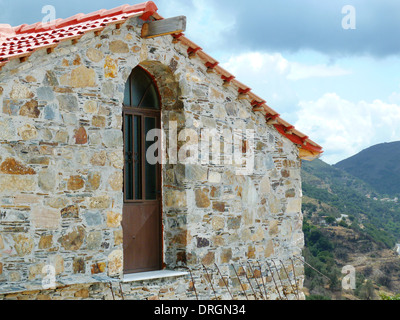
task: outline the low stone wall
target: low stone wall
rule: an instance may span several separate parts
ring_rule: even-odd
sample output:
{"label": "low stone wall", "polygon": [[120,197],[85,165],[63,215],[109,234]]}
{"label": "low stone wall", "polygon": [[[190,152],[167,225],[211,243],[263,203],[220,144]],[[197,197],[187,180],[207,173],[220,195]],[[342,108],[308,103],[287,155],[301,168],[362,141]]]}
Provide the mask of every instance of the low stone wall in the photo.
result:
{"label": "low stone wall", "polygon": [[[130,282],[122,282],[111,279],[98,282],[64,285],[58,285],[54,288],[45,290],[39,288],[30,290],[13,292],[5,294],[0,294],[0,300],[137,300],[304,300],[304,295],[301,290],[304,278],[295,274],[303,274],[302,264],[296,263],[286,266],[272,262],[262,265],[258,262],[253,261],[245,266],[230,266],[227,274],[223,271],[227,268],[220,268],[216,265],[208,268],[203,266],[200,270],[181,269],[187,272],[186,276]],[[263,271],[263,267],[268,268]]]}

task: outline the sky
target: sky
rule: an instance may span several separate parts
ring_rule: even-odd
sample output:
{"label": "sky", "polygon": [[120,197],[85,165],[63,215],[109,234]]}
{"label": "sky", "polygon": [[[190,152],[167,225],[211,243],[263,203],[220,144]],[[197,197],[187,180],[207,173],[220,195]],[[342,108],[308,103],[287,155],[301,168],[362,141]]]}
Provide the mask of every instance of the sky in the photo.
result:
{"label": "sky", "polygon": [[[323,161],[334,164],[355,154],[372,145],[400,140],[400,1],[394,0],[197,0],[155,0],[160,15],[166,18],[185,14],[187,18],[187,28],[185,35],[200,46],[207,53],[219,61],[221,66],[236,76],[239,81],[251,87],[253,92],[267,101],[268,105],[281,114],[283,118],[324,148]],[[61,0],[0,0],[0,23],[16,26],[25,23],[31,24],[42,20],[49,12],[44,9],[47,4],[55,8],[55,18],[66,18],[79,13],[88,13],[102,9],[110,9],[127,3],[132,4],[142,1],[96,0]]]}

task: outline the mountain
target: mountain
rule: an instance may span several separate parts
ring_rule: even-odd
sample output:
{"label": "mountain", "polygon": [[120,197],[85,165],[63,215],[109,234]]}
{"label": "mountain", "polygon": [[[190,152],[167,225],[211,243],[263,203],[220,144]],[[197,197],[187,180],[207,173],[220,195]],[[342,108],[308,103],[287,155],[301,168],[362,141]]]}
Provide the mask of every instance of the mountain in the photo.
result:
{"label": "mountain", "polygon": [[[400,242],[400,203],[387,199],[368,183],[335,166],[331,166],[320,160],[316,160],[312,162],[302,162],[303,205],[305,246],[303,253],[307,263],[314,267],[306,266],[305,271],[306,277],[304,286],[309,291],[305,293],[309,299],[379,299],[379,293],[388,293],[392,295],[400,293],[400,257],[394,250],[395,244]],[[347,265],[355,266],[357,273],[357,289],[352,292],[343,291],[341,287],[342,268]],[[313,269],[314,268],[329,278],[329,282]]]}
{"label": "mountain", "polygon": [[354,156],[344,160],[336,164],[334,168],[342,169],[353,176],[358,178],[369,184],[375,191],[383,195],[392,196],[400,196],[400,142],[385,143],[376,145],[362,151]]}

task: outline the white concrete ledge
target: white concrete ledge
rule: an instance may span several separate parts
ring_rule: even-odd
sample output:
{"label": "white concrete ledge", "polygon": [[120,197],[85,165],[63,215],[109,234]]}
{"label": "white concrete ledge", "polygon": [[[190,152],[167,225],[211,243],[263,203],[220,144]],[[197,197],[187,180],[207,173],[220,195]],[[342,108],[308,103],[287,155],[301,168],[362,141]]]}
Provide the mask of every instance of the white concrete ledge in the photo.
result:
{"label": "white concrete ledge", "polygon": [[161,270],[162,271],[157,271],[138,273],[124,275],[122,282],[127,282],[142,281],[147,280],[158,279],[174,277],[185,276],[189,274],[188,272],[179,271]]}

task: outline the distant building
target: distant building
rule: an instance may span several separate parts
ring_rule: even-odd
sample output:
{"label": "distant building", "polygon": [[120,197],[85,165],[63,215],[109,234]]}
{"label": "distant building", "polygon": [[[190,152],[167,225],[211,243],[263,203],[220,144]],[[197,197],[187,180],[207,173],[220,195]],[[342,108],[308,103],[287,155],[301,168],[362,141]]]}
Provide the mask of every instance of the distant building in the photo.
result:
{"label": "distant building", "polygon": [[350,217],[347,215],[343,214],[342,213],[340,217],[336,219],[337,224],[338,223],[344,220],[346,220]]}

